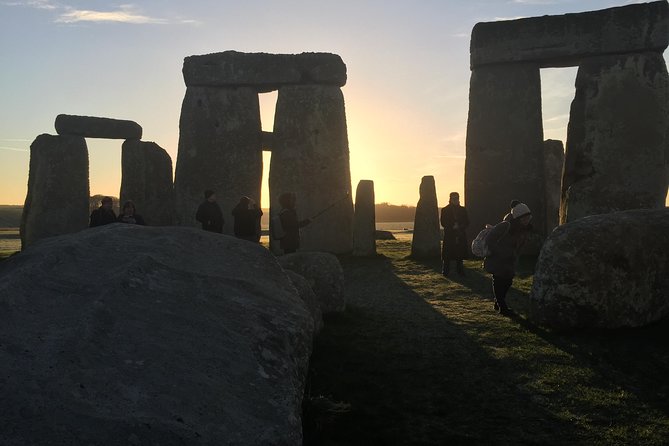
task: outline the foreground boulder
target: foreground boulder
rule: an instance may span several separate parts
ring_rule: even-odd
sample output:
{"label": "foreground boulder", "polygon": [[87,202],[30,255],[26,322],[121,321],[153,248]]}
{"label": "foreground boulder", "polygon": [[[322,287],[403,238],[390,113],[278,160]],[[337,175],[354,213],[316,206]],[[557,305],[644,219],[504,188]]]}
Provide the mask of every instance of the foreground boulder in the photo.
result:
{"label": "foreground boulder", "polygon": [[0,444],[95,444],[116,445],[265,444],[288,445],[301,444],[301,404],[314,324],[288,277],[270,253],[258,245],[191,228],[155,227],[114,224],[67,235],[45,239],[0,264]]}
{"label": "foreground boulder", "polygon": [[530,318],[536,322],[558,328],[598,327],[603,328],[633,327],[642,326],[659,320],[669,315],[669,225],[669,210],[636,210],[586,217],[556,228],[544,244],[536,268],[530,300]]}
{"label": "foreground boulder", "polygon": [[303,301],[307,309],[311,315],[314,322],[314,334],[319,333],[323,327],[323,322],[322,313],[319,300],[314,292],[310,283],[306,278],[290,270],[285,270],[288,276],[294,286],[297,290],[300,297]]}
{"label": "foreground boulder", "polygon": [[341,312],[345,310],[346,304],[344,292],[344,281],[343,270],[336,256],[328,253],[316,252],[299,252],[279,257],[279,262],[284,269],[292,271],[306,278],[310,284],[319,301],[321,310],[323,314],[334,312]]}

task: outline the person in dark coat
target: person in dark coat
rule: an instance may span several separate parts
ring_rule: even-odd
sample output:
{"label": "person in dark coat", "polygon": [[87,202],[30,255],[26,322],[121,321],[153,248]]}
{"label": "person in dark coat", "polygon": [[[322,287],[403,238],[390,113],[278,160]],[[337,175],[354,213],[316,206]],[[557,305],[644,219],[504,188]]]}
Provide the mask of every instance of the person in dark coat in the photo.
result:
{"label": "person in dark coat", "polygon": [[467,256],[468,250],[467,243],[466,230],[469,225],[468,215],[466,209],[460,205],[459,195],[456,191],[450,194],[449,204],[442,209],[440,218],[441,224],[444,229],[444,235],[442,247],[442,273],[445,277],[449,274],[451,261],[455,261],[457,272],[461,275],[465,275],[463,261]]}
{"label": "person in dark coat", "polygon": [[145,221],[143,220],[142,216],[136,213],[136,207],[133,201],[127,200],[123,205],[122,211],[117,220],[118,222],[130,224],[145,225]]}
{"label": "person in dark coat", "polygon": [[112,208],[113,204],[112,198],[107,196],[102,198],[100,207],[91,213],[89,227],[93,227],[100,226],[116,222],[117,218]]}
{"label": "person in dark coat", "polygon": [[205,201],[199,206],[195,216],[196,220],[202,224],[202,229],[208,231],[219,233],[222,233],[224,223],[223,214],[220,207],[216,201],[216,196],[214,190],[206,190],[204,193]]}
{"label": "person in dark coat", "polygon": [[234,218],[234,233],[237,238],[259,243],[260,239],[260,220],[263,213],[261,209],[259,209],[254,200],[253,200],[248,197],[244,196],[240,198],[239,202],[232,211],[232,214]]}
{"label": "person in dark coat", "polygon": [[280,240],[280,246],[285,255],[296,252],[300,245],[300,236],[299,229],[311,223],[311,219],[298,220],[296,209],[296,195],[290,192],[281,194],[279,198],[279,202],[282,208],[279,217],[284,235]]}
{"label": "person in dark coat", "polygon": [[532,217],[529,207],[523,203],[518,203],[512,208],[510,219],[506,219],[494,226],[486,238],[486,243],[492,254],[484,258],[484,267],[486,271],[492,274],[492,282],[494,298],[494,310],[507,315],[510,311],[506,302],[506,296],[515,276],[515,270],[520,251],[531,229],[530,222]]}

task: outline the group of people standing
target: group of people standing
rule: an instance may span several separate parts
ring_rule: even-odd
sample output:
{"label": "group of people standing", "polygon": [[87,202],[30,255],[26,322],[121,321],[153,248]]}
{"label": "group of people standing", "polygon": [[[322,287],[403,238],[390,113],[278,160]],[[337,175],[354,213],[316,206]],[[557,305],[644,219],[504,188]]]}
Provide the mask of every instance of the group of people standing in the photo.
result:
{"label": "group of people standing", "polygon": [[[525,242],[532,227],[530,223],[532,215],[528,205],[514,199],[510,204],[510,211],[498,224],[490,227],[485,240],[489,253],[484,259],[484,269],[492,275],[492,284],[494,299],[493,309],[503,315],[509,314],[510,310],[506,302],[506,295],[512,284],[516,271],[516,266],[520,251]],[[442,248],[442,275],[449,276],[451,262],[455,262],[457,273],[465,276],[464,261],[469,253],[466,231],[469,226],[469,221],[466,209],[460,205],[458,192],[452,192],[449,197],[449,204],[442,209],[440,219],[444,232]]]}
{"label": "group of people standing", "polygon": [[103,226],[104,225],[117,222],[130,224],[145,225],[145,222],[141,215],[137,214],[135,203],[129,200],[124,203],[119,216],[116,215],[113,209],[113,201],[111,197],[103,197],[99,208],[94,210],[91,214],[90,217],[89,227]]}

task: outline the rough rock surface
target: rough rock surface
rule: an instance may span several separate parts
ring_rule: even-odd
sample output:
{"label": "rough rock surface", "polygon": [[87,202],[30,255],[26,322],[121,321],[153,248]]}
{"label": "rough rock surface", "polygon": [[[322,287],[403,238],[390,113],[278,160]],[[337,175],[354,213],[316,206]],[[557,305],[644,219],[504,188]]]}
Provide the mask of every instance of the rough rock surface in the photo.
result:
{"label": "rough rock surface", "polygon": [[314,325],[301,299],[273,255],[258,245],[192,228],[155,227],[115,224],[40,241],[20,254],[0,263],[0,420],[0,445],[52,444],[57,445],[88,444],[122,445],[135,444],[188,445],[217,444],[256,445],[260,444],[301,445],[301,406]]}
{"label": "rough rock surface", "polygon": [[631,209],[664,208],[667,189],[666,153],[668,145],[667,136],[669,132],[669,77],[662,53],[639,54],[591,58],[580,65],[576,81],[576,95],[571,106],[563,180],[560,218],[562,223],[573,221],[584,216]]}
{"label": "rough rock surface", "polygon": [[[353,248],[353,211],[347,130],[343,94],[337,86],[285,86],[279,90],[273,130],[274,137],[269,178],[269,187],[271,191],[270,209],[271,217],[282,208],[277,200],[281,193],[292,192],[296,193],[298,218],[302,219],[316,215],[327,209],[309,225],[301,229],[301,250],[329,252],[338,254],[351,252]],[[279,244],[272,240],[271,245],[273,250]]]}
{"label": "rough rock surface", "polygon": [[87,137],[92,138],[119,139],[134,139],[139,140],[142,136],[142,127],[134,121],[113,119],[109,118],[82,116],[61,114],[56,117],[55,124],[56,131],[60,135],[70,135]]}
{"label": "rough rock surface", "polygon": [[597,215],[583,218],[556,228],[545,242],[536,267],[530,301],[530,317],[535,322],[562,329],[588,327],[613,328],[642,326],[669,316],[669,210],[665,210],[636,210]]}
{"label": "rough rock surface", "polygon": [[43,134],[35,139],[30,148],[30,162],[27,194],[23,210],[20,233],[23,247],[27,247],[37,240],[42,238],[80,231],[88,226],[89,208],[89,166],[87,146],[84,138],[75,136],[58,136]]}
{"label": "rough rock surface", "polygon": [[583,58],[594,55],[627,53],[654,50],[660,53],[667,48],[669,41],[669,11],[666,0],[648,3],[618,7],[583,13],[527,18],[509,21],[502,21],[476,24],[472,32],[471,49],[471,67],[477,67],[481,65],[514,62],[536,62],[544,66],[559,66],[578,65]]}
{"label": "rough rock surface", "polygon": [[225,221],[223,233],[233,235],[233,219],[230,211],[238,204],[240,196],[247,196],[260,203],[262,172],[262,138],[258,95],[250,88],[227,89],[202,87],[189,87],[183,101],[180,120],[180,135],[175,177],[175,221],[178,225],[199,226],[195,219],[197,208],[204,200],[203,192],[208,189],[214,190]]}
{"label": "rough rock surface", "polygon": [[374,183],[370,180],[360,180],[356,190],[354,218],[354,247],[353,254],[357,256],[371,256],[376,254],[375,221],[375,212]]}
{"label": "rough rock surface", "polygon": [[277,54],[259,53],[245,53],[232,51],[185,57],[183,68],[184,79],[187,86],[201,86],[234,87],[245,86],[254,88],[257,92],[266,92],[275,90],[284,85],[307,84],[321,84],[332,85],[342,87],[346,82],[346,66],[339,55],[326,53]]}
{"label": "rough rock surface", "polygon": [[421,181],[419,192],[419,200],[416,209],[411,250],[411,256],[415,258],[440,258],[441,254],[441,239],[438,204],[436,190],[435,181],[433,176],[424,176]]}
{"label": "rough rock surface", "polygon": [[396,240],[396,238],[392,233],[391,231],[377,230],[375,232],[375,239],[378,240]]}
{"label": "rough rock surface", "polygon": [[300,297],[304,302],[314,321],[314,334],[316,334],[322,330],[323,324],[322,312],[318,298],[314,292],[310,283],[306,278],[295,272],[290,270],[285,270],[292,283],[297,290]]}
{"label": "rough rock surface", "polygon": [[316,252],[300,252],[282,256],[278,258],[280,264],[284,269],[292,271],[306,278],[309,282],[320,303],[320,307],[323,314],[334,312],[340,312],[345,310],[346,304],[344,290],[344,281],[343,270],[336,256],[328,253]]}
{"label": "rough rock surface", "polygon": [[562,141],[549,139],[544,142],[544,178],[545,182],[546,234],[549,234],[559,223],[559,216],[561,193],[561,182],[565,156]]}
{"label": "rough rock surface", "polygon": [[160,226],[168,226],[173,224],[174,202],[174,192],[172,170],[172,161],[168,153],[154,142],[146,142],[135,140],[128,140],[123,143],[121,160],[122,170],[122,178],[120,194],[121,205],[127,200],[131,200],[135,203],[138,214],[142,215],[147,225]]}

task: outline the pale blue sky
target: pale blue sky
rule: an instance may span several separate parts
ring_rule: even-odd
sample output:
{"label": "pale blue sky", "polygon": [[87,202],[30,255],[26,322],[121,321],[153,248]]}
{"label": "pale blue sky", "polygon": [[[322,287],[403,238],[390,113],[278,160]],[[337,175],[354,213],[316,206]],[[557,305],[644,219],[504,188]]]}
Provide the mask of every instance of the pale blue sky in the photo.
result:
{"label": "pale blue sky", "polygon": [[[128,3],[104,1],[0,0],[0,204],[21,204],[25,198],[30,144],[41,132],[55,134],[54,119],[60,113],[89,115],[135,120],[144,128],[144,140],[157,142],[176,160],[180,108],[185,89],[181,73],[183,57],[233,49],[246,52],[294,53],[314,51],[338,53],[347,65],[348,83],[343,89],[346,102],[354,190],[359,179],[375,180],[377,202],[387,201],[398,204],[416,204],[421,176],[434,174],[441,204],[452,190],[463,192],[465,137],[469,80],[469,38],[473,25],[480,21],[593,10],[630,3],[623,0],[418,0],[269,1],[157,0]],[[545,137],[564,140],[576,69],[542,70]],[[117,195],[120,182],[120,141],[90,140],[91,192]],[[263,128],[271,131],[275,94],[262,95]]]}

